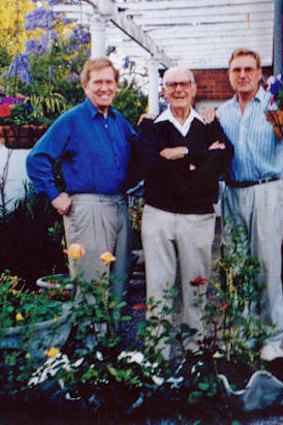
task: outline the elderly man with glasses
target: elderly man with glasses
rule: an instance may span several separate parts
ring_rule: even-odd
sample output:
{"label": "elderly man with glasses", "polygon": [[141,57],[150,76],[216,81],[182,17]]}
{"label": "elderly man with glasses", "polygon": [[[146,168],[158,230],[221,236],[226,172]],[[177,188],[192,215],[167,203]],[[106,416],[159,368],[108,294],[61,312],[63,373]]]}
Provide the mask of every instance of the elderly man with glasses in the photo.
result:
{"label": "elderly man with glasses", "polygon": [[[191,283],[198,276],[208,278],[210,273],[212,248],[215,231],[215,216],[214,205],[218,199],[218,179],[229,167],[233,153],[233,149],[217,121],[207,125],[192,107],[193,89],[194,78],[192,72],[180,67],[173,67],[166,71],[163,78],[163,94],[169,105],[155,120],[144,119],[141,124],[141,172],[145,180],[145,204],[142,220],[142,240],[145,257],[146,283],[147,299],[163,300],[165,287],[175,284],[178,265],[180,270],[181,288],[183,305],[182,312],[183,320],[197,332],[187,347],[195,352],[198,348],[197,342],[203,335],[199,302],[195,294],[195,289]],[[162,345],[163,354],[168,358],[171,347]],[[203,298],[205,298],[206,285],[202,285]]]}

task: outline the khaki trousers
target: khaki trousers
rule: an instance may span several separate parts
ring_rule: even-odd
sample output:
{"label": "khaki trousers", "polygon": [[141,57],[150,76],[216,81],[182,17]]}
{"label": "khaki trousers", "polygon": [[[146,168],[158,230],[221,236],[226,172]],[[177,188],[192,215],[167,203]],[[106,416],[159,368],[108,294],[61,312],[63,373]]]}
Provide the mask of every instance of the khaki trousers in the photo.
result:
{"label": "khaki trousers", "polygon": [[[280,180],[243,188],[225,188],[222,199],[222,209],[223,221],[232,217],[236,223],[243,228],[245,236],[245,240],[249,243],[251,255],[257,257],[260,264],[260,273],[258,277],[259,283],[263,283],[266,287],[262,292],[258,305],[261,317],[271,327],[275,327],[275,335],[268,340],[269,343],[281,344],[283,336],[283,303],[281,273],[281,248],[283,233],[283,180]],[[229,236],[224,226],[224,238],[228,240]]]}
{"label": "khaki trousers", "polygon": [[[74,264],[70,261],[70,272],[73,277],[80,272],[86,280],[97,280],[103,272],[111,273],[111,281],[114,295],[121,301],[123,292],[126,288],[127,276],[129,268],[130,251],[129,236],[130,227],[129,222],[127,205],[122,196],[118,195],[80,194],[76,194],[72,196],[72,207],[70,213],[64,217],[64,224],[67,243],[68,247],[71,243],[80,243],[84,245],[85,250],[85,254],[78,262],[78,269],[74,270]],[[116,257],[116,261],[111,264],[111,266],[103,264],[100,259],[100,255],[105,251],[109,251]]]}
{"label": "khaki trousers", "polygon": [[199,333],[197,338],[203,335],[202,312],[198,290],[202,293],[202,301],[205,302],[206,286],[195,288],[189,283],[198,275],[208,279],[211,269],[212,246],[215,232],[215,214],[177,214],[157,209],[145,204],[142,220],[142,240],[145,258],[146,284],[146,289],[147,299],[153,296],[158,300],[162,300],[164,295],[164,290],[167,284],[171,286],[176,283],[177,265],[179,263],[181,282],[181,288],[183,304],[182,314],[184,322],[192,328],[196,329]]}

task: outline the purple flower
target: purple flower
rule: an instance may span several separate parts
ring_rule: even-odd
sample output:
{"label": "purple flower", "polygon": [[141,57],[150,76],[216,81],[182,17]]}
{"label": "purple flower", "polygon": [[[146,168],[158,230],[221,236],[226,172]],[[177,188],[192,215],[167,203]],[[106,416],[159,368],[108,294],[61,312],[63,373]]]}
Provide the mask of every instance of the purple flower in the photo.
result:
{"label": "purple flower", "polygon": [[69,40],[68,52],[72,52],[75,51],[81,46],[89,43],[91,39],[90,32],[83,27],[79,26],[75,28],[70,36],[68,42]]}
{"label": "purple flower", "polygon": [[17,103],[24,102],[25,99],[22,97],[9,97],[11,96],[3,98],[0,102],[0,104],[5,105],[3,104],[9,105]]}
{"label": "purple flower", "polygon": [[23,84],[31,84],[33,81],[30,68],[29,61],[27,54],[17,54],[13,59],[8,72],[8,76],[11,77],[18,77]]}
{"label": "purple flower", "polygon": [[[60,0],[47,0],[48,4],[51,6],[52,6],[64,3],[64,1]],[[80,4],[80,0],[69,0],[68,3],[69,4]]]}
{"label": "purple flower", "polygon": [[53,12],[52,10],[49,10],[43,7],[40,7],[35,9],[25,16],[27,20],[27,22],[25,25],[25,29],[29,31],[34,30],[38,28],[47,30],[54,29],[54,21],[59,18],[61,14]]}
{"label": "purple flower", "polygon": [[[47,4],[50,6],[59,5],[63,3],[64,5],[64,3],[71,4],[80,4],[81,0],[70,0],[66,1],[62,0],[47,0]],[[34,3],[39,3],[39,0],[30,0]]]}
{"label": "purple flower", "polygon": [[270,101],[270,105],[276,103],[279,110],[283,110],[283,74],[278,74],[277,77],[271,80],[272,82],[269,90],[273,96]]}
{"label": "purple flower", "polygon": [[30,39],[32,40],[28,40],[25,44],[25,50],[28,55],[31,53],[34,53],[38,55],[41,55],[47,52],[47,46],[45,45],[43,46],[41,42],[38,40]]}
{"label": "purple flower", "polygon": [[130,61],[129,56],[126,56],[123,60],[123,69],[128,69],[130,66]]}
{"label": "purple flower", "polygon": [[270,92],[274,95],[277,95],[278,93],[282,88],[282,84],[281,82],[282,80],[275,79],[275,80],[272,84],[270,88]]}
{"label": "purple flower", "polygon": [[32,39],[28,40],[25,44],[25,50],[28,55],[32,53],[39,54],[37,55],[45,54],[48,50],[50,44],[57,41],[57,36],[55,32],[51,31],[50,30],[47,34],[43,34],[40,39]]}

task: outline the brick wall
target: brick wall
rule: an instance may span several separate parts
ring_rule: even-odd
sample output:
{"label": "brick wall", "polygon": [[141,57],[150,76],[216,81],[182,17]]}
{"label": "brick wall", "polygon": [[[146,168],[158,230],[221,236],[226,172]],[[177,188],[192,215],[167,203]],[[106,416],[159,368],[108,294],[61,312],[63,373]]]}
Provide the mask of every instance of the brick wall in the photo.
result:
{"label": "brick wall", "polygon": [[[224,100],[229,98],[234,94],[230,86],[228,78],[227,69],[207,69],[203,70],[193,70],[197,85],[197,92],[196,101],[205,101]],[[272,75],[272,68],[264,68],[263,71],[264,76]]]}

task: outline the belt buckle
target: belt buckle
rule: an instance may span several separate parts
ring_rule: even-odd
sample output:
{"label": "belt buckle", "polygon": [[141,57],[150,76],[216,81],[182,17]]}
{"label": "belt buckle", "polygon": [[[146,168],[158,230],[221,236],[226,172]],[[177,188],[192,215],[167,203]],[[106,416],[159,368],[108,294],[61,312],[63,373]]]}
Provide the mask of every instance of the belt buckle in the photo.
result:
{"label": "belt buckle", "polygon": [[261,184],[269,182],[271,179],[270,177],[265,177],[267,178],[263,178],[258,180],[258,184]]}

